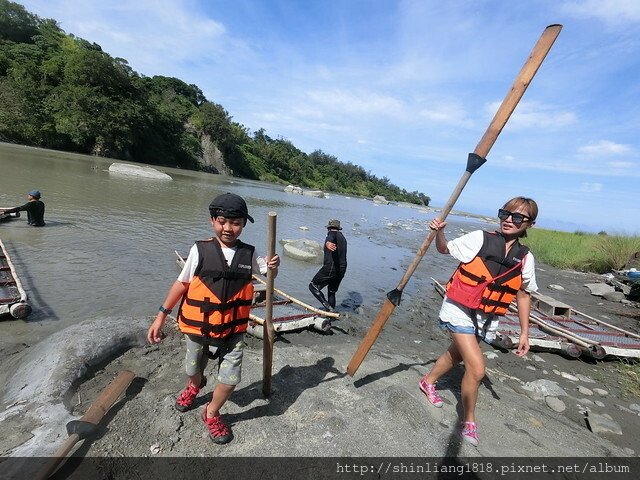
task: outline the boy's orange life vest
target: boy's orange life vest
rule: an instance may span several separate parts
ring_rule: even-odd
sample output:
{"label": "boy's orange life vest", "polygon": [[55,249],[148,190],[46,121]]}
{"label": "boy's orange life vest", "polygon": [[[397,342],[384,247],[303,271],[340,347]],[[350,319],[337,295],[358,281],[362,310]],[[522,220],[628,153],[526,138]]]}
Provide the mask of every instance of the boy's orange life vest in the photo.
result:
{"label": "boy's orange life vest", "polygon": [[503,236],[498,233],[483,232],[484,236],[483,244],[477,255],[469,263],[461,263],[453,274],[446,286],[447,298],[468,307],[479,309],[487,313],[504,316],[522,284],[522,266],[529,249],[515,241],[505,258],[506,241]]}
{"label": "boy's orange life vest", "polygon": [[232,334],[246,331],[253,297],[252,266],[254,247],[239,241],[231,265],[227,265],[224,255],[218,241],[214,239],[196,242],[199,255],[199,262],[179,309],[178,320],[180,331],[184,333],[214,338],[224,338]]}

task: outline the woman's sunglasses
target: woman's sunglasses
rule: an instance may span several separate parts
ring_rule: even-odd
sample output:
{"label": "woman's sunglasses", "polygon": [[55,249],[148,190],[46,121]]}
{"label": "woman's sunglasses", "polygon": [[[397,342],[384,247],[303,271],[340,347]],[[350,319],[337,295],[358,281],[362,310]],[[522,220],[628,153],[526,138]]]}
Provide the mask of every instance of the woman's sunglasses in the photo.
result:
{"label": "woman's sunglasses", "polygon": [[531,220],[529,219],[531,218],[527,216],[520,213],[514,213],[504,209],[498,209],[498,218],[502,221],[506,221],[510,216],[513,224],[519,227],[523,222]]}

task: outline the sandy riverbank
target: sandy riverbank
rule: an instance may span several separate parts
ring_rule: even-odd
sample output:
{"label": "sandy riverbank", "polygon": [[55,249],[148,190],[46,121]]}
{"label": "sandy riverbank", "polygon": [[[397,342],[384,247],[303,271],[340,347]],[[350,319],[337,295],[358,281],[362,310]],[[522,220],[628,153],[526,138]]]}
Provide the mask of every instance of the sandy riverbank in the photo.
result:
{"label": "sandy riverbank", "polygon": [[[160,346],[138,346],[90,369],[86,379],[66,401],[73,415],[80,416],[109,381],[122,369],[134,370],[137,377],[123,399],[114,406],[98,436],[80,446],[77,455],[105,458],[101,468],[110,469],[109,457],[258,456],[347,457],[359,456],[418,457],[487,457],[504,456],[527,457],[601,457],[638,456],[640,448],[638,399],[624,397],[616,360],[595,362],[565,358],[555,353],[531,352],[525,359],[484,345],[488,373],[480,389],[477,415],[481,441],[478,447],[458,443],[455,431],[461,410],[459,388],[462,369],[458,368],[442,379],[439,386],[446,404],[441,410],[430,407],[417,387],[417,381],[448,344],[447,336],[435,326],[440,299],[419,268],[414,279],[421,288],[398,307],[354,378],[345,375],[346,366],[377,312],[377,306],[361,308],[359,314],[343,306],[344,316],[327,335],[311,331],[280,335],[275,346],[272,393],[268,400],[262,397],[262,342],[248,336],[242,382],[225,407],[224,416],[233,427],[235,438],[228,446],[213,445],[207,437],[199,416],[207,395],[199,397],[197,410],[181,414],[173,408],[176,395],[184,385],[182,336],[172,330]],[[540,266],[538,275],[541,291],[637,333],[638,321],[611,312],[635,308],[606,302],[590,295],[584,285],[597,277]],[[565,393],[554,395],[565,408],[525,388],[544,379],[557,384]],[[550,283],[565,286],[564,292],[544,291]],[[593,432],[596,418],[604,425],[600,433]],[[27,438],[29,425],[17,425]],[[11,450],[0,442],[6,456]],[[60,430],[60,443],[67,435]],[[128,478],[113,473],[113,478]]]}

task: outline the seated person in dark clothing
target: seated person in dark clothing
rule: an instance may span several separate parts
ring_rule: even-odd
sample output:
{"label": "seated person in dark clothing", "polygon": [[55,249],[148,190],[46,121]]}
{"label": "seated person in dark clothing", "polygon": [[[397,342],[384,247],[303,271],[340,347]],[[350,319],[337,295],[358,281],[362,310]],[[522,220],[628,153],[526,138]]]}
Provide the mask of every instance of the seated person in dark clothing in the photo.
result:
{"label": "seated person in dark clothing", "polygon": [[6,213],[8,214],[23,211],[27,211],[27,220],[29,225],[40,227],[45,225],[44,218],[45,207],[44,203],[40,200],[41,194],[38,190],[30,191],[27,196],[28,202],[21,206],[9,209],[0,209],[0,213]]}

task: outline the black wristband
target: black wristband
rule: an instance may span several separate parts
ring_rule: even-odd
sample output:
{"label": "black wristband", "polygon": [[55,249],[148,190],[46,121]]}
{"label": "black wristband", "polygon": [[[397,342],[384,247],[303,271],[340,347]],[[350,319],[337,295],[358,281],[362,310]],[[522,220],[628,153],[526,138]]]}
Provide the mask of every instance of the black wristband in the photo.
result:
{"label": "black wristband", "polygon": [[167,315],[169,315],[172,311],[171,309],[167,309],[165,308],[161,305],[159,308],[159,311]]}

